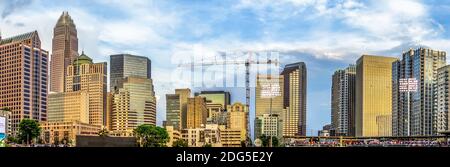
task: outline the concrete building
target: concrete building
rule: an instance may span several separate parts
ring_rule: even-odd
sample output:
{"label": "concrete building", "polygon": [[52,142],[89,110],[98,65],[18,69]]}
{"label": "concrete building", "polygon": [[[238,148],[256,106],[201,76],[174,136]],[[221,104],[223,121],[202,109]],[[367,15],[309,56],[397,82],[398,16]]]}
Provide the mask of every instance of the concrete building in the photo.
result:
{"label": "concrete building", "polygon": [[182,132],[182,136],[183,140],[187,141],[189,147],[202,147],[208,144],[209,144],[213,147],[221,147],[222,145],[220,141],[220,132],[219,125],[213,124],[208,124],[205,126],[197,128],[193,128],[183,129]]}
{"label": "concrete building", "polygon": [[133,136],[133,130],[139,126],[144,124],[149,125],[156,125],[156,102],[155,93],[153,87],[152,80],[150,79],[138,77],[128,77],[123,80],[123,87],[118,90],[113,96],[113,103],[111,117],[111,122],[112,130],[116,134],[122,134],[119,136]]}
{"label": "concrete building", "polygon": [[241,132],[241,141],[246,141],[249,136],[249,116],[248,107],[245,105],[241,103],[237,102],[232,105],[228,105],[227,110],[228,116],[228,120],[226,128],[229,129],[239,129]]}
{"label": "concrete building", "polygon": [[356,67],[353,65],[351,65],[345,69],[335,71],[332,77],[331,103],[331,123],[335,132],[337,136],[354,136],[355,134],[354,130],[355,130],[354,118],[355,112],[355,89]]}
{"label": "concrete building", "polygon": [[65,92],[65,77],[67,68],[78,56],[78,42],[76,25],[68,13],[69,12],[63,12],[56,24],[54,28],[52,44],[52,54],[50,64],[50,92]]}
{"label": "concrete building", "polygon": [[306,136],[306,113],[307,81],[307,71],[305,63],[301,62],[297,63],[291,64],[286,65],[284,69],[281,74],[284,80],[283,93],[283,105],[285,111],[283,121],[283,136]]}
{"label": "concrete building", "polygon": [[414,50],[412,49],[403,53],[402,60],[398,60],[393,63],[393,79],[393,91],[392,89],[393,99],[392,101],[393,105],[393,119],[392,117],[393,125],[392,130],[394,136],[417,136],[436,135],[437,131],[436,120],[438,111],[437,104],[437,95],[438,69],[446,65],[446,53],[442,51],[438,51],[425,48],[419,48]]}
{"label": "concrete building", "polygon": [[450,116],[449,111],[450,105],[449,100],[450,102],[449,96],[450,96],[449,92],[450,82],[450,64],[438,69],[437,86],[437,104],[436,125],[436,129],[437,133],[442,132],[449,131],[450,124],[449,120]]}
{"label": "concrete building", "polygon": [[[281,127],[283,126],[283,117],[284,119],[283,106],[284,108],[283,101],[284,96],[283,92],[284,82],[284,77],[281,75],[257,75],[255,92],[255,127],[254,136],[256,137],[261,135],[260,130],[256,131],[256,129],[261,129],[260,124],[256,124],[258,122],[257,118],[262,118],[266,114],[275,114],[279,116],[278,119]],[[282,134],[282,127],[280,129],[280,137]],[[274,93],[269,96],[268,92]],[[277,92],[272,92],[275,90]]]}
{"label": "concrete building", "polygon": [[113,92],[117,91],[123,87],[123,83],[126,77],[140,77],[144,78],[151,79],[151,60],[146,57],[127,54],[119,54],[117,55],[111,55],[110,58],[111,65],[110,70],[110,91]]}
{"label": "concrete building", "polygon": [[67,67],[66,84],[66,92],[87,91],[89,99],[89,124],[102,126],[106,126],[106,110],[107,106],[106,104],[107,86],[106,88],[107,80],[107,67],[106,63],[93,63],[91,58],[84,54],[84,52],[78,57],[77,57],[73,63]]}
{"label": "concrete building", "polygon": [[76,142],[76,135],[91,136],[98,136],[98,132],[101,130],[101,126],[97,125],[93,125],[77,121],[69,121],[61,122],[41,122],[40,125],[42,130],[41,137],[46,144],[68,144],[71,146],[75,146]]}
{"label": "concrete building", "polygon": [[13,136],[17,135],[18,127],[21,120],[26,119],[31,119],[39,121],[47,120],[48,66],[49,61],[48,52],[42,49],[41,48],[41,42],[37,31],[27,33],[8,38],[0,38],[0,108],[9,108],[11,111],[10,120],[11,129],[8,133]]}
{"label": "concrete building", "polygon": [[178,94],[166,94],[166,125],[174,127],[176,129],[180,130],[181,128],[181,110],[180,95]]}
{"label": "concrete building", "polygon": [[355,124],[355,133],[357,137],[387,136],[391,136],[392,120],[392,63],[397,60],[396,58],[377,56],[364,55],[357,60],[356,69],[356,101]]}
{"label": "concrete building", "polygon": [[192,97],[191,96],[191,90],[187,88],[185,89],[177,89],[175,90],[175,94],[178,94],[180,98],[180,104],[181,118],[180,122],[181,120],[180,126],[181,124],[181,129],[183,129],[187,128],[187,118],[188,102],[188,98]]}
{"label": "concrete building", "polygon": [[187,105],[187,115],[186,120],[187,120],[186,124],[188,129],[200,128],[206,125],[207,114],[206,102],[206,98],[199,96],[197,96],[192,98],[188,98]]}
{"label": "concrete building", "polygon": [[232,129],[220,128],[219,126],[220,132],[220,140],[222,147],[241,147],[241,145],[242,139],[241,138],[242,130],[238,129]]}
{"label": "concrete building", "polygon": [[277,137],[281,139],[282,138],[282,134],[281,131],[282,127],[279,120],[279,115],[275,114],[265,114],[257,118],[260,120],[260,131],[258,136],[264,135],[267,136]]}
{"label": "concrete building", "polygon": [[172,144],[177,141],[181,139],[182,139],[181,132],[178,130],[173,126],[165,126],[165,128],[169,136],[169,139],[167,144],[165,144],[169,147],[170,147],[174,146]]}

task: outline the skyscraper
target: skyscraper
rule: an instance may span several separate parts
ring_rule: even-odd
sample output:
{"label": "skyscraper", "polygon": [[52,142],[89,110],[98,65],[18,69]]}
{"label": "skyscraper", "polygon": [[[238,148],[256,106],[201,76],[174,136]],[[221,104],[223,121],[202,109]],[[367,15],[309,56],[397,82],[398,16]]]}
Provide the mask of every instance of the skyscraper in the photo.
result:
{"label": "skyscraper", "polygon": [[297,63],[291,64],[286,65],[282,73],[280,74],[284,76],[283,96],[283,106],[285,111],[283,121],[283,136],[306,136],[306,110],[307,72],[306,65],[302,61]]}
{"label": "skyscraper", "polygon": [[[437,95],[438,69],[446,65],[446,53],[441,51],[436,51],[431,49],[421,48],[414,50],[412,49],[403,53],[402,60],[399,60],[393,63],[393,136],[411,136],[436,135],[436,129]],[[409,89],[405,90],[401,87],[405,85],[416,89],[412,90]]]}
{"label": "skyscraper", "polygon": [[46,121],[47,117],[48,69],[48,52],[42,49],[41,48],[41,42],[37,31],[35,31],[4,39],[0,38],[0,108],[9,108],[11,111],[11,130],[8,134],[17,135],[18,125],[22,119],[31,119],[41,121]]}
{"label": "skyscraper", "polygon": [[227,125],[227,129],[229,129],[240,130],[241,134],[240,137],[240,141],[245,141],[249,135],[249,129],[248,131],[249,123],[249,116],[248,107],[245,105],[241,103],[237,102],[232,105],[228,105],[227,108],[228,121]]}
{"label": "skyscraper", "polygon": [[141,77],[151,79],[151,60],[146,57],[127,54],[119,54],[117,55],[111,55],[110,58],[111,67],[110,68],[110,92],[114,92],[123,87],[123,83],[126,77]]}
{"label": "skyscraper", "polygon": [[437,133],[445,131],[449,131],[450,124],[449,120],[450,116],[449,111],[450,105],[449,101],[450,91],[450,64],[438,69],[437,95],[437,103],[436,124]]}
{"label": "skyscraper", "polygon": [[178,94],[166,94],[166,125],[168,126],[172,126],[174,129],[179,130],[181,129],[181,118],[180,95]]}
{"label": "skyscraper", "polygon": [[354,136],[354,123],[355,101],[355,86],[356,68],[354,65],[350,65],[350,66],[342,70],[338,70],[333,74],[332,78],[331,111],[331,122],[333,128],[337,136]]}
{"label": "skyscraper", "polygon": [[207,115],[206,102],[206,98],[199,96],[197,96],[192,98],[188,98],[187,105],[187,115],[186,120],[187,120],[186,124],[187,128],[191,129],[196,128],[201,128],[205,126],[206,124]]}
{"label": "skyscraper", "polygon": [[377,56],[364,55],[357,60],[356,69],[356,101],[355,124],[355,130],[356,136],[391,136],[392,120],[392,63],[397,60],[396,58]]}
{"label": "skyscraper", "polygon": [[107,89],[106,85],[107,81],[107,63],[93,63],[91,58],[83,53],[77,57],[73,63],[67,67],[66,84],[66,92],[87,91],[89,99],[89,124],[102,126],[106,126],[106,112],[107,104],[106,106]]}
{"label": "skyscraper", "polygon": [[50,77],[51,77],[50,88],[50,92],[64,92],[65,88],[65,77],[67,68],[74,60],[78,55],[78,45],[77,30],[75,25],[73,21],[68,12],[63,12],[56,24],[54,28],[54,34],[52,42],[52,51]]}
{"label": "skyscraper", "polygon": [[112,111],[111,116],[112,116],[111,121],[112,130],[115,134],[119,134],[121,136],[132,136],[133,130],[139,126],[144,124],[149,125],[156,125],[156,104],[155,93],[153,89],[153,85],[151,80],[146,78],[138,77],[126,77],[121,88],[114,94],[113,101]]}
{"label": "skyscraper", "polygon": [[181,129],[183,129],[187,128],[187,112],[188,98],[190,98],[191,94],[191,90],[187,88],[185,89],[177,89],[175,90],[175,94],[178,94],[180,98],[180,104],[181,118],[180,122],[181,120],[180,126],[181,124]]}
{"label": "skyscraper", "polygon": [[225,109],[227,105],[230,105],[230,94],[229,92],[219,91],[202,91],[199,93],[195,93],[195,96],[200,96],[205,97],[207,101],[210,101],[210,103],[215,104],[221,104]]}
{"label": "skyscraper", "polygon": [[[263,134],[261,125],[263,125],[260,119],[264,119],[272,115],[277,115],[277,120],[281,124],[278,126],[283,127],[283,116],[284,118],[283,107],[284,109],[283,102],[284,95],[283,93],[284,81],[284,77],[281,75],[263,75],[259,74],[261,75],[257,75],[255,93],[255,120],[254,137],[256,138]],[[279,128],[281,133],[276,133],[282,138],[282,128]],[[268,115],[267,117],[263,117],[264,115]],[[270,92],[272,91],[279,91],[277,92]]]}

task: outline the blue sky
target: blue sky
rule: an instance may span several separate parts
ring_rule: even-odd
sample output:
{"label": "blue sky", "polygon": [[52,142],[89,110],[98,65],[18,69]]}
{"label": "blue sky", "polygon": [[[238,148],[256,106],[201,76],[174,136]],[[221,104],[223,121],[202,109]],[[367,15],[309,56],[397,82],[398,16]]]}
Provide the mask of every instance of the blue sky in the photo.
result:
{"label": "blue sky", "polygon": [[[153,63],[153,75],[158,101],[158,123],[165,119],[165,103],[164,94],[173,93],[173,89],[179,85],[174,84],[171,75],[176,67],[174,61],[180,57],[213,54],[220,52],[251,51],[259,52],[270,51],[278,51],[282,65],[300,61],[306,62],[308,70],[308,102],[307,125],[308,133],[321,129],[323,125],[330,123],[330,95],[331,75],[337,68],[344,68],[355,61],[361,54],[374,54],[397,57],[406,49],[423,45],[439,50],[450,51],[450,33],[448,32],[450,11],[450,0],[444,0],[277,0],[214,0],[210,1],[190,0],[131,0],[127,1],[117,0],[69,0],[65,1],[45,0],[5,0],[0,2],[0,28],[4,37],[35,30],[39,32],[43,44],[43,48],[50,51],[53,28],[62,11],[68,11],[78,28],[80,53],[82,49],[96,61],[109,61],[109,54],[130,53],[149,57]],[[233,101],[245,101],[241,88],[235,89],[226,88],[233,93]]]}

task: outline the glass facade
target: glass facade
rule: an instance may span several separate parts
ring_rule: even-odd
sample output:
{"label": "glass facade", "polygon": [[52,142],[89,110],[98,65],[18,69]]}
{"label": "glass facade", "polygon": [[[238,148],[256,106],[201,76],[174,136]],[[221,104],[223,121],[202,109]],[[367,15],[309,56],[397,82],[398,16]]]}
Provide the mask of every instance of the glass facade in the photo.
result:
{"label": "glass facade", "polygon": [[110,72],[110,91],[114,92],[123,87],[123,82],[126,77],[141,77],[151,79],[151,62],[149,58],[145,57],[126,54],[121,54],[117,55],[111,55],[110,58],[111,67]]}

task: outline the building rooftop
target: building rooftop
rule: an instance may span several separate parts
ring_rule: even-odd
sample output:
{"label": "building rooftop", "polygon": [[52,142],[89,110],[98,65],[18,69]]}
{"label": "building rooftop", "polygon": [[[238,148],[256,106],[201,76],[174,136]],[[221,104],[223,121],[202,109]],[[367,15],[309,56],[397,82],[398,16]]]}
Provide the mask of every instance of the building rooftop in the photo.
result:
{"label": "building rooftop", "polygon": [[10,43],[18,42],[32,38],[35,33],[37,36],[37,31],[32,31],[34,32],[30,32],[22,34],[8,38],[0,40],[0,45],[2,45]]}
{"label": "building rooftop", "polygon": [[75,26],[75,25],[71,17],[68,13],[67,11],[64,11],[58,20],[56,26],[64,26],[66,25]]}
{"label": "building rooftop", "polygon": [[92,64],[93,62],[93,60],[88,56],[84,53],[84,50],[81,55],[77,57],[73,63],[73,65],[77,65],[76,66],[83,64]]}

